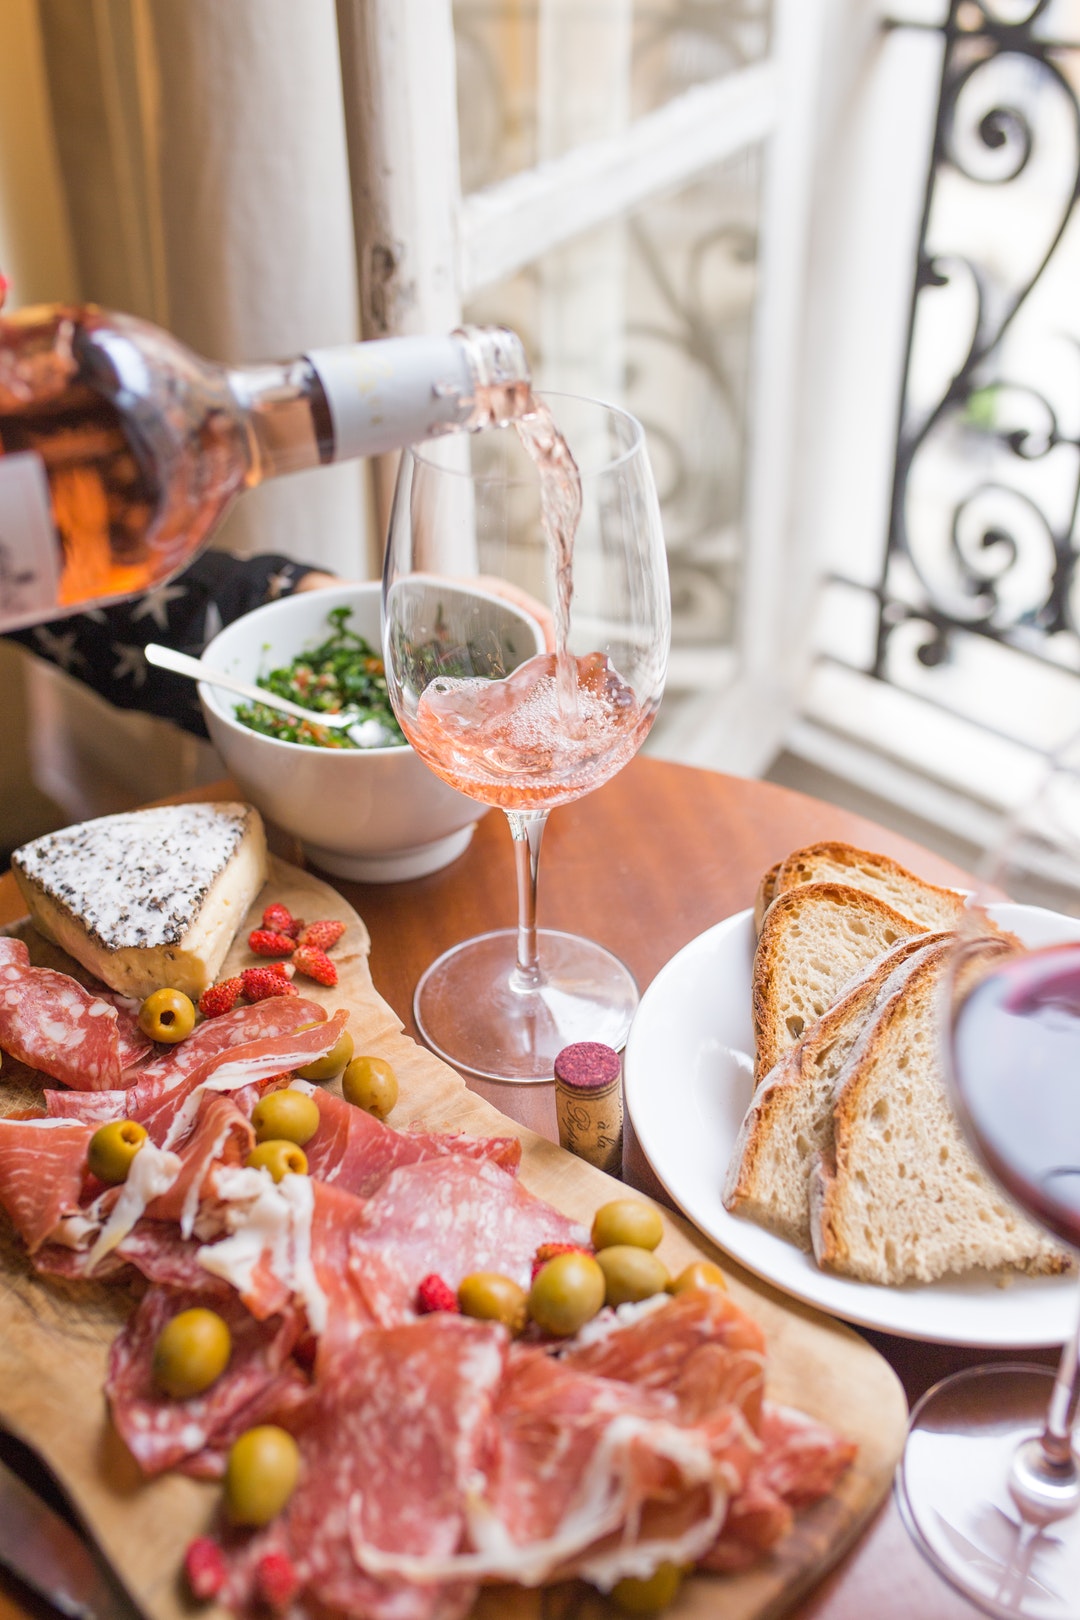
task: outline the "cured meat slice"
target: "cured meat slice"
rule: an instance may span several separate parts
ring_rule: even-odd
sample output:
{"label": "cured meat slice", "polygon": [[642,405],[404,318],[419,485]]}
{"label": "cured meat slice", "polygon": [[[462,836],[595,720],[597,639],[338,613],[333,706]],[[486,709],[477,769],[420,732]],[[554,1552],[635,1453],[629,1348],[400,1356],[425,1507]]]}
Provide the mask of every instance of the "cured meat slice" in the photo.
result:
{"label": "cured meat slice", "polygon": [[588,1239],[585,1231],[492,1163],[450,1156],[415,1162],[391,1171],[369,1200],[359,1201],[348,1247],[348,1279],[373,1319],[387,1327],[415,1316],[417,1290],[424,1276],[436,1272],[454,1289],[465,1275],[479,1271],[497,1271],[528,1287],[533,1255],[540,1244],[551,1241],[581,1243]]}
{"label": "cured meat slice", "polygon": [[139,1072],[155,1053],[155,1044],[142,1030],[138,1022],[139,1002],[111,991],[103,990],[99,992],[101,998],[113,1006],[117,1014],[117,1031],[118,1049],[123,1085],[132,1084]]}
{"label": "cured meat slice", "polygon": [[251,1601],[255,1565],[271,1550],[287,1554],[301,1581],[300,1608],[365,1616],[367,1620],[452,1620],[467,1613],[476,1593],[472,1582],[420,1585],[398,1577],[367,1574],[358,1566],[357,1548],[395,1550],[404,1555],[452,1556],[464,1533],[468,1492],[488,1444],[492,1408],[503,1372],[508,1340],[501,1327],[441,1314],[367,1336],[362,1355],[344,1354],[295,1428],[303,1461],[300,1482],[280,1520],[238,1552],[223,1598],[238,1607]]}
{"label": "cured meat slice", "polygon": [[[295,998],[275,998],[273,1005],[298,1006],[319,1013],[319,1020],[300,1019],[311,1027],[298,1028],[295,1018],[278,1019],[258,1018],[233,1026],[233,1039],[183,1060],[176,1083],[166,1086],[156,1062],[148,1065],[134,1086],[83,1100],[66,1093],[47,1091],[44,1097],[50,1117],[76,1117],[101,1123],[102,1119],[128,1117],[142,1122],[155,1145],[173,1147],[181,1143],[194,1126],[205,1091],[235,1091],[313,1061],[333,1047],[349,1017],[343,1009],[327,1020],[321,1007]],[[203,1025],[177,1049],[178,1062],[183,1048],[209,1026]],[[258,1014],[270,1002],[239,1010],[244,1014]]]}
{"label": "cured meat slice", "polygon": [[[88,991],[66,974],[30,965],[28,949],[23,941],[5,940],[0,962],[0,1047],[28,1066],[81,1092],[122,1087],[125,1078],[117,1009],[102,996]],[[130,1044],[125,1037],[122,1050],[130,1055]]]}
{"label": "cured meat slice", "polygon": [[853,1460],[857,1448],[805,1414],[766,1401],[760,1435],[762,1451],[752,1464],[746,1483],[732,1502],[722,1533],[701,1564],[710,1570],[726,1572],[747,1568],[790,1530],[795,1511],[827,1495]]}
{"label": "cured meat slice", "polygon": [[229,1097],[215,1093],[203,1093],[195,1129],[178,1153],[183,1165],[176,1180],[167,1192],[147,1205],[146,1214],[149,1219],[179,1222],[182,1237],[190,1238],[211,1168],[216,1165],[241,1165],[255,1144],[255,1134],[250,1122]]}
{"label": "cured meat slice", "polygon": [[736,1405],[755,1432],[760,1428],[764,1385],[765,1341],[761,1328],[720,1289],[692,1289],[670,1301],[651,1302],[627,1313],[632,1319],[617,1324],[613,1331],[567,1351],[563,1361],[578,1370],[651,1390],[669,1390],[677,1396],[684,1421],[695,1421],[724,1405]]}
{"label": "cured meat slice", "polygon": [[458,1133],[397,1130],[333,1094],[314,1087],[304,1086],[313,1096],[320,1113],[320,1128],[304,1147],[311,1176],[362,1196],[369,1196],[390,1171],[402,1165],[448,1154],[489,1161],[511,1174],[516,1173],[521,1157],[521,1142],[515,1137],[477,1138]]}
{"label": "cured meat slice", "polygon": [[[225,1452],[237,1434],[255,1423],[280,1420],[307,1399],[311,1383],[291,1355],[301,1329],[297,1313],[258,1323],[230,1289],[206,1280],[198,1292],[151,1286],[111,1348],[105,1388],[115,1425],[144,1474],[152,1475],[179,1464],[203,1477],[221,1476]],[[209,1307],[222,1317],[231,1332],[232,1348],[227,1369],[203,1395],[184,1400],[171,1399],[156,1388],[152,1374],[152,1355],[157,1338],[174,1315],[193,1306]]]}
{"label": "cured meat slice", "polygon": [[183,1041],[156,1056],[141,1073],[141,1100],[145,1105],[154,1097],[175,1088],[209,1061],[236,1047],[294,1032],[306,1024],[325,1022],[327,1014],[321,1005],[302,997],[271,997],[255,1004],[236,1007],[229,1013],[204,1021]]}
{"label": "cured meat slice", "polygon": [[87,1148],[94,1128],[76,1121],[20,1120],[1,1118],[0,1123],[0,1202],[33,1255],[63,1218],[78,1211],[80,1193],[86,1174]]}
{"label": "cured meat slice", "polygon": [[698,1291],[602,1325],[595,1343],[568,1349],[558,1360],[535,1348],[513,1348],[494,1411],[494,1435],[482,1485],[471,1493],[465,1548],[450,1557],[401,1554],[353,1541],[354,1555],[369,1574],[425,1581],[505,1578],[531,1585],[576,1574],[606,1589],[623,1576],[648,1576],[660,1562],[689,1563],[708,1555],[763,1450],[753,1420],[761,1421],[761,1334],[723,1293]]}

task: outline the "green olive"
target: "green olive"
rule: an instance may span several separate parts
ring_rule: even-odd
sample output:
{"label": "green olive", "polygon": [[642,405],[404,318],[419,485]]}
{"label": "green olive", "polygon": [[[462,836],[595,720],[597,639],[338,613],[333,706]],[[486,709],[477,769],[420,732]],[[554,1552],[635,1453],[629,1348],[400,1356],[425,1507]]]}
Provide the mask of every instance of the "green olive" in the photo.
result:
{"label": "green olive", "polygon": [[264,1095],[254,1106],[251,1119],[259,1144],[273,1139],[291,1142],[301,1147],[307,1143],[318,1129],[321,1118],[318,1106],[313,1098],[300,1091],[292,1089],[281,1089]]}
{"label": "green olive", "polygon": [[398,1098],[398,1083],[392,1067],[385,1060],[371,1056],[356,1056],[347,1065],[342,1080],[342,1092],[347,1101],[381,1119],[385,1119],[395,1106]]}
{"label": "green olive", "polygon": [[462,1280],[458,1289],[458,1303],[462,1314],[470,1317],[501,1322],[515,1338],[519,1336],[525,1327],[528,1313],[528,1297],[524,1289],[509,1277],[491,1272],[471,1274]]}
{"label": "green olive", "polygon": [[604,1274],[596,1260],[580,1251],[557,1256],[542,1267],[533,1281],[528,1300],[529,1314],[543,1331],[562,1337],[572,1335],[597,1314],[604,1302],[605,1285]]}
{"label": "green olive", "polygon": [[331,1079],[342,1073],[353,1057],[354,1044],[352,1035],[346,1029],[338,1039],[331,1051],[296,1071],[301,1078],[311,1081],[321,1081]]}
{"label": "green olive", "polygon": [[659,1212],[652,1206],[636,1199],[624,1198],[611,1201],[597,1210],[593,1221],[591,1235],[592,1245],[597,1251],[616,1245],[629,1245],[653,1251],[663,1239],[663,1224]]}
{"label": "green olive", "polygon": [[228,1453],[224,1483],[226,1512],[233,1525],[261,1526],[271,1522],[287,1503],[297,1483],[300,1465],[299,1451],[293,1436],[276,1425],[260,1425],[245,1431],[233,1444]]}
{"label": "green olive", "polygon": [[727,1290],[726,1280],[720,1268],[713,1263],[705,1260],[698,1260],[687,1265],[668,1285],[669,1292],[674,1296],[690,1290],[701,1288]]}
{"label": "green olive", "polygon": [[267,1169],[275,1182],[280,1182],[288,1174],[306,1175],[308,1170],[307,1158],[300,1146],[289,1140],[275,1138],[261,1141],[248,1155],[245,1161],[247,1168]]}
{"label": "green olive", "polygon": [[182,992],[164,987],[154,992],[142,1002],[138,1017],[138,1023],[144,1034],[156,1041],[174,1044],[184,1040],[192,1031],[195,1025],[195,1007],[190,998]]}
{"label": "green olive", "polygon": [[108,1122],[93,1133],[88,1148],[88,1170],[99,1179],[112,1185],[126,1181],[133,1160],[147,1139],[147,1130],[136,1121],[124,1119]]}
{"label": "green olive", "polygon": [[673,1602],[678,1593],[684,1574],[683,1568],[670,1562],[664,1562],[647,1578],[626,1578],[616,1583],[610,1594],[613,1601],[623,1612],[634,1615],[650,1615],[659,1613]]}
{"label": "green olive", "polygon": [[198,1307],[181,1311],[169,1321],[156,1340],[152,1357],[152,1374],[154,1382],[162,1392],[176,1399],[186,1399],[203,1393],[218,1379],[228,1365],[231,1353],[231,1333],[225,1321],[212,1310]]}
{"label": "green olive", "polygon": [[605,1302],[609,1307],[642,1300],[667,1290],[669,1275],[665,1266],[651,1251],[627,1244],[609,1246],[598,1253],[596,1258],[605,1278]]}

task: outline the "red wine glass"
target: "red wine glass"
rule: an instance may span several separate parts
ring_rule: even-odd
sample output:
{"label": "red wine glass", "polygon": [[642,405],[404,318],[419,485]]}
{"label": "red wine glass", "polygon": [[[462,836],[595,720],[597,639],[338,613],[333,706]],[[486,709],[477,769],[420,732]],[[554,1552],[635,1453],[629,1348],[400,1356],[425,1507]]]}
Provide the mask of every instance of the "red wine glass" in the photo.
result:
{"label": "red wine glass", "polygon": [[[1065,1258],[1080,1249],[1080,739],[1060,753],[1030,803],[1012,818],[969,908],[970,926],[956,941],[943,1017],[946,1069],[952,1099],[963,1128],[982,1161],[1007,1194],[1061,1242]],[[1074,1433],[1080,1396],[1079,1327],[1063,1349],[1057,1370],[1021,1363],[969,1368],[935,1385],[915,1407],[896,1486],[902,1514],[919,1547],[945,1578],[988,1614],[1034,1620],[1076,1620],[1080,1613],[1080,1463]],[[1002,892],[1041,903],[1015,906],[997,916],[1020,936],[1016,951],[987,958],[980,904],[994,917],[993,894]]]}

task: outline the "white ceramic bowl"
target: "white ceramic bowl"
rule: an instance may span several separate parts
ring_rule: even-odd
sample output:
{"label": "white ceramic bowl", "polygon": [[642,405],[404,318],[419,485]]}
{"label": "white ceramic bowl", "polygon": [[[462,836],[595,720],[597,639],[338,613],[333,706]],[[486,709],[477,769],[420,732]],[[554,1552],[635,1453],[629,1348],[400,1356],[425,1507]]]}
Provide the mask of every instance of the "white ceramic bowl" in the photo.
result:
{"label": "white ceramic bowl", "polygon": [[[235,719],[234,709],[242,700],[200,682],[199,693],[211,738],[241,790],[269,819],[298,838],[311,860],[330,873],[363,881],[389,882],[418,877],[442,868],[464,851],[486,806],[449,788],[407,745],[359,750],[324,749],[286,742],[254,732]],[[344,585],[291,596],[257,609],[224,628],[207,647],[202,658],[217,669],[251,682],[327,638],[329,610],[347,603],[353,610],[347,625],[380,647],[381,585],[374,583]],[[507,605],[507,613],[532,638],[539,634],[532,620]]]}

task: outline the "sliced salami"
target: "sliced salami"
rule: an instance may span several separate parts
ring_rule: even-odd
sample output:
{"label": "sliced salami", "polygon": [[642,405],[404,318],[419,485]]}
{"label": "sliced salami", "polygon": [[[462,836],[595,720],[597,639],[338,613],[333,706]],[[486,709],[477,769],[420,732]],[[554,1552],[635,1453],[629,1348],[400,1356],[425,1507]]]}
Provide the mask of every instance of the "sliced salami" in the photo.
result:
{"label": "sliced salami", "polygon": [[122,1050],[117,1010],[105,997],[92,993],[64,973],[32,966],[24,942],[5,939],[0,957],[0,1047],[30,1067],[78,1091],[94,1091],[121,1087],[124,1083],[124,1053],[130,1055],[130,1043],[125,1039]]}
{"label": "sliced salami", "polygon": [[33,1255],[64,1218],[78,1212],[80,1194],[86,1175],[87,1148],[93,1128],[76,1121],[20,1120],[0,1117],[0,1202]]}
{"label": "sliced salami", "polygon": [[[112,1346],[105,1388],[115,1426],[144,1473],[152,1475],[182,1463],[205,1478],[221,1474],[225,1449],[238,1434],[255,1423],[280,1420],[309,1398],[310,1381],[290,1355],[301,1332],[297,1313],[258,1323],[229,1288],[205,1280],[198,1292],[152,1286]],[[153,1382],[152,1359],[157,1338],[173,1316],[196,1305],[213,1309],[229,1327],[232,1344],[228,1368],[204,1394],[182,1401],[161,1394]]]}
{"label": "sliced salami", "polygon": [[497,1271],[528,1287],[533,1255],[540,1244],[551,1241],[584,1243],[588,1235],[581,1228],[490,1162],[450,1156],[419,1161],[394,1170],[367,1201],[360,1201],[349,1243],[348,1270],[350,1282],[375,1320],[386,1326],[409,1320],[416,1314],[417,1291],[423,1278],[434,1271],[455,1289],[463,1277],[477,1271]]}

